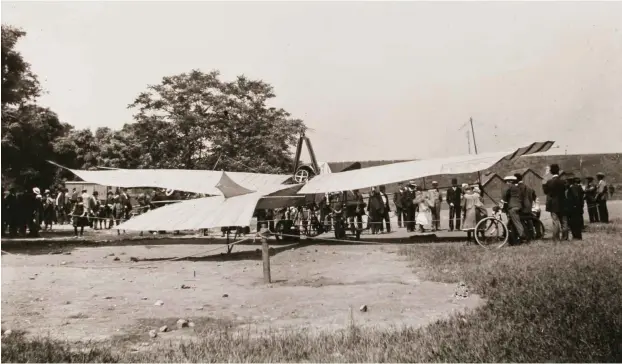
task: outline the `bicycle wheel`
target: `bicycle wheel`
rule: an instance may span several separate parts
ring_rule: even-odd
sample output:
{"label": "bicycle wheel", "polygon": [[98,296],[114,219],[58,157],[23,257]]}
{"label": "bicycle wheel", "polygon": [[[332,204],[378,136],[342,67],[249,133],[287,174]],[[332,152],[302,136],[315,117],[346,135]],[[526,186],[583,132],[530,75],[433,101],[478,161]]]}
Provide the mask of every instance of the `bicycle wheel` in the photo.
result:
{"label": "bicycle wheel", "polygon": [[486,217],[478,222],[475,228],[475,241],[481,246],[486,248],[495,247],[499,248],[503,246],[508,242],[509,236],[509,230],[505,223],[501,220],[494,217]]}

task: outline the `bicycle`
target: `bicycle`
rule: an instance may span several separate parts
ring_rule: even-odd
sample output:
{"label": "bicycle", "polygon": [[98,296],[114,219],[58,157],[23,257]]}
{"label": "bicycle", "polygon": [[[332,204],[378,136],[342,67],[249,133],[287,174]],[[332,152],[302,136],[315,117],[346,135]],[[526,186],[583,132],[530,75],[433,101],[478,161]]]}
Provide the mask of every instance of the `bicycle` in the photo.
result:
{"label": "bicycle", "polygon": [[[507,219],[507,224],[504,222],[501,210],[497,205],[493,209],[493,215],[484,218],[477,223],[475,229],[475,240],[481,247],[489,248],[494,245],[498,248],[504,247],[512,237],[512,241],[517,241],[511,220]],[[545,226],[539,218],[539,213],[532,212],[531,216],[523,218],[524,227],[530,227],[530,225],[524,223],[529,218],[533,223],[534,231],[528,231],[528,237],[536,239],[542,239],[545,234]]]}

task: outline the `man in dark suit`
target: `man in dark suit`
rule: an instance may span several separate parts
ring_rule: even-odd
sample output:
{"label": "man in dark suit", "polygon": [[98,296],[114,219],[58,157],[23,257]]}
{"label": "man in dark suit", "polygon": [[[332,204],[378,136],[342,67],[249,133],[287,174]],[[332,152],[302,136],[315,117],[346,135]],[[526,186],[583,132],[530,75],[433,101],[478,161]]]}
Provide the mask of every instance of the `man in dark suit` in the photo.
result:
{"label": "man in dark suit", "polygon": [[568,220],[564,210],[566,203],[566,187],[564,181],[559,177],[560,169],[558,164],[552,164],[547,170],[543,179],[543,192],[547,195],[546,206],[546,211],[550,212],[553,225],[552,234],[553,240],[559,241],[560,237],[565,240],[568,236]]}
{"label": "man in dark suit", "polygon": [[568,187],[566,197],[566,202],[567,206],[566,209],[568,217],[568,224],[574,240],[582,240],[582,225],[583,215],[584,193],[580,185],[580,179],[571,177],[568,180]]}
{"label": "man in dark suit", "polygon": [[381,221],[379,228],[381,233],[384,231],[384,226],[382,225],[386,224],[386,227],[387,233],[391,233],[390,216],[390,207],[388,195],[386,193],[386,189],[384,185],[380,185],[382,186],[379,186],[379,193],[384,205],[382,220],[384,220],[384,223]]}
{"label": "man in dark suit", "polygon": [[402,228],[402,221],[405,214],[402,204],[403,195],[405,191],[404,192],[404,187],[402,182],[398,182],[398,191],[394,194],[393,199],[396,209],[397,220],[398,228]]}
{"label": "man in dark suit", "polygon": [[[449,227],[450,231],[454,231],[454,226],[456,230],[460,230],[461,204],[462,190],[457,184],[457,179],[452,177],[452,186],[447,190],[446,197],[446,201],[449,206]],[[453,223],[455,218],[455,224]]]}

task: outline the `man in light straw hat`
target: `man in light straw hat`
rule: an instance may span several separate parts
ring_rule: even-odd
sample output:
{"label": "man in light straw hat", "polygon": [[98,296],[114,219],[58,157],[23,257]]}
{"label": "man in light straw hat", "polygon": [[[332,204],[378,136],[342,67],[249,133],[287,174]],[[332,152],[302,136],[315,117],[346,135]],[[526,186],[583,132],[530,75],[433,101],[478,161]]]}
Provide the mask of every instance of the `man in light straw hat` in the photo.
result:
{"label": "man in light straw hat", "polygon": [[503,192],[501,198],[501,205],[507,212],[509,218],[513,226],[520,244],[526,240],[525,230],[521,221],[521,211],[523,207],[523,203],[524,197],[522,192],[518,185],[518,182],[516,176],[511,175],[505,177],[506,187]]}
{"label": "man in light straw hat", "polygon": [[429,199],[432,205],[431,207],[432,221],[432,231],[436,231],[440,229],[440,214],[441,210],[442,196],[438,187],[438,181],[432,181],[432,188],[428,190]]}

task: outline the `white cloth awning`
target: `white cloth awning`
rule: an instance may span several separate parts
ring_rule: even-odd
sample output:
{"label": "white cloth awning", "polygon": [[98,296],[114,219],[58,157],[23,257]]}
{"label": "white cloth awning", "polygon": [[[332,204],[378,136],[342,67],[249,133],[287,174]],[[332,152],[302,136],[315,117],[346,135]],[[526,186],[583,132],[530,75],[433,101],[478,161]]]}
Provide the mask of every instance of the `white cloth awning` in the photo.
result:
{"label": "white cloth awning", "polygon": [[325,193],[339,191],[345,191],[365,188],[425,177],[447,174],[459,174],[476,172],[487,169],[504,159],[513,160],[521,156],[545,151],[551,148],[554,142],[547,141],[533,143],[525,147],[506,152],[486,153],[475,155],[466,155],[451,157],[412,161],[379,166],[337,173],[318,175],[305,184],[299,192],[301,194]]}

